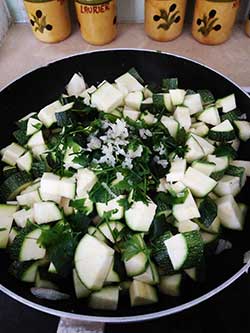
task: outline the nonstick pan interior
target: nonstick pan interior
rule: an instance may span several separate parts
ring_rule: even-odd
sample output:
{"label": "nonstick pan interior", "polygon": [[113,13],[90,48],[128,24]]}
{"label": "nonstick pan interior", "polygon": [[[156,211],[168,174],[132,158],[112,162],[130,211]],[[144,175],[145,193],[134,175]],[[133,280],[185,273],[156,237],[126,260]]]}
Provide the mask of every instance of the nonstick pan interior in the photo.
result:
{"label": "nonstick pan interior", "polygon": [[[0,102],[2,119],[0,123],[1,147],[12,141],[13,123],[27,113],[37,111],[44,106],[58,98],[67,83],[75,72],[81,72],[89,85],[96,84],[104,79],[111,81],[132,67],[137,69],[146,82],[161,83],[162,78],[171,77],[178,77],[180,88],[199,89],[210,89],[216,97],[221,97],[231,93],[235,93],[238,106],[243,113],[247,113],[250,117],[250,100],[244,92],[225,77],[210,69],[199,64],[178,56],[151,51],[141,50],[120,50],[99,51],[82,54],[67,58],[38,69],[22,77],[0,92]],[[250,230],[249,215],[243,232],[231,231],[225,231],[223,237],[231,241],[233,245],[232,249],[228,250],[217,256],[212,256],[206,260],[206,276],[203,282],[195,283],[185,277],[182,287],[182,296],[177,298],[160,295],[158,304],[151,306],[131,308],[128,296],[121,297],[118,310],[114,312],[98,311],[89,309],[86,305],[84,300],[77,300],[73,298],[69,301],[57,302],[50,302],[37,299],[29,291],[30,286],[16,280],[8,274],[8,267],[9,263],[8,256],[4,251],[0,251],[0,288],[14,297],[22,296],[21,301],[34,302],[29,305],[37,307],[44,311],[58,315],[71,316],[87,320],[114,322],[149,319],[181,310],[178,306],[194,300],[218,287],[238,272],[239,276],[243,271],[243,255],[250,247],[249,238]],[[239,159],[250,160],[250,144],[241,145],[239,153]],[[250,196],[249,182],[241,193],[241,201],[248,204]],[[63,314],[56,311],[63,311]]]}

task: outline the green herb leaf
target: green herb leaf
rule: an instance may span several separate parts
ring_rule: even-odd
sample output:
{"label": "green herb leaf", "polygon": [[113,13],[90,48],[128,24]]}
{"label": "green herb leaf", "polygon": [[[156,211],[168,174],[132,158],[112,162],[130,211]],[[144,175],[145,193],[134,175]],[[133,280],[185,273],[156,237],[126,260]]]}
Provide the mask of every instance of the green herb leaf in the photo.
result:
{"label": "green herb leaf", "polygon": [[77,235],[74,233],[72,231],[69,224],[61,221],[49,229],[45,228],[41,228],[42,232],[38,240],[39,244],[46,248],[49,260],[54,264],[59,275],[61,275],[65,277],[71,274],[73,266],[73,261],[75,249],[77,245]]}

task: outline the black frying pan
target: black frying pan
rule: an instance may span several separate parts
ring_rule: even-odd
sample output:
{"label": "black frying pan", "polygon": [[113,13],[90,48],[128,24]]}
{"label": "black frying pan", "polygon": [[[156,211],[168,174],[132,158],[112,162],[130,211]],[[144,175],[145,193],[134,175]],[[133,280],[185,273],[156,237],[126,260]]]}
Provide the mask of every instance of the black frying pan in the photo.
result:
{"label": "black frying pan", "polygon": [[[238,86],[222,75],[202,65],[178,56],[151,51],[137,50],[121,50],[101,51],[82,54],[61,60],[27,74],[10,85],[0,93],[1,119],[0,125],[1,141],[1,147],[10,142],[14,121],[27,113],[38,110],[56,99],[64,89],[65,86],[75,72],[81,72],[89,85],[96,84],[104,79],[111,81],[134,66],[146,81],[160,83],[162,78],[171,77],[178,77],[180,87],[194,89],[211,89],[217,98],[235,92],[238,107],[250,117],[250,99]],[[30,286],[16,280],[8,274],[8,267],[9,263],[8,256],[4,251],[0,251],[0,290],[23,303],[35,308],[58,316],[92,321],[115,322],[129,322],[156,318],[178,312],[201,302],[222,290],[235,280],[247,270],[248,265],[243,266],[243,253],[250,249],[249,237],[250,231],[250,223],[246,222],[244,232],[230,231],[225,231],[225,237],[231,241],[233,245],[231,250],[224,251],[221,255],[215,256],[207,260],[206,281],[197,284],[184,280],[181,297],[173,298],[161,295],[158,304],[151,306],[135,308],[130,308],[128,296],[121,297],[119,308],[116,312],[107,312],[88,309],[84,300],[77,300],[73,298],[69,301],[52,302],[37,299],[29,292]],[[246,143],[241,145],[238,158],[250,160],[250,145]],[[241,194],[241,201],[248,204],[250,196],[250,188],[247,183]]]}

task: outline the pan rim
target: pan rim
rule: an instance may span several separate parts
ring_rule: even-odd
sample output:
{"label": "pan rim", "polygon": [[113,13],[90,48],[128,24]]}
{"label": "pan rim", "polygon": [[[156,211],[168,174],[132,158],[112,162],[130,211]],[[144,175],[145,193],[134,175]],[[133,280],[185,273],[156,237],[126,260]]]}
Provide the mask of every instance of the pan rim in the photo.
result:
{"label": "pan rim", "polygon": [[[0,284],[0,291],[17,301],[23,304],[42,312],[59,317],[67,318],[84,321],[106,323],[122,323],[137,322],[156,319],[181,312],[201,303],[206,300],[217,294],[230,285],[246,272],[247,274],[250,267],[250,261],[232,276],[220,285],[212,290],[191,301],[182,304],[168,309],[141,315],[116,317],[112,316],[95,316],[66,312],[47,307],[28,300],[17,294]],[[60,61],[82,55],[95,53],[119,51],[129,51],[153,53],[157,53],[183,59],[203,67],[219,75],[231,83],[241,91],[244,95],[250,99],[250,96],[239,85],[222,73],[200,62],[178,54],[149,49],[125,48],[106,48],[108,49],[94,50],[83,52],[79,52],[58,58],[43,65],[37,66],[15,78],[4,86],[0,91],[1,93],[12,84],[35,71],[54,64]]]}

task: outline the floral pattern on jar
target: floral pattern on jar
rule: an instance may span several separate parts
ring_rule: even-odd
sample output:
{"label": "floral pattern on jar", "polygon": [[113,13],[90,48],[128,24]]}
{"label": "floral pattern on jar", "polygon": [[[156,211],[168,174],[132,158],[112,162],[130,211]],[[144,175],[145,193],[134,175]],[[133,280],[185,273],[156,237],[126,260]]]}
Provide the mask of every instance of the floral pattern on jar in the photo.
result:
{"label": "floral pattern on jar", "polygon": [[236,18],[238,10],[240,4],[239,0],[196,0],[195,8],[192,27],[192,33],[195,39],[204,44],[213,45],[220,44],[226,41],[230,37]]}
{"label": "floral pattern on jar", "polygon": [[168,0],[145,0],[145,32],[153,39],[160,41],[168,41],[172,40],[176,38],[181,34],[183,27],[185,17],[186,5],[186,0],[174,0],[176,1]]}
{"label": "floral pattern on jar", "polygon": [[68,0],[24,0],[24,4],[29,18],[33,33],[37,39],[44,42],[53,43],[61,41],[65,39],[70,35],[71,31],[71,24],[69,11],[68,4]]}

